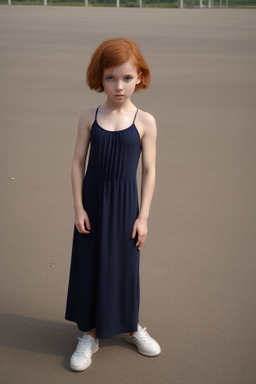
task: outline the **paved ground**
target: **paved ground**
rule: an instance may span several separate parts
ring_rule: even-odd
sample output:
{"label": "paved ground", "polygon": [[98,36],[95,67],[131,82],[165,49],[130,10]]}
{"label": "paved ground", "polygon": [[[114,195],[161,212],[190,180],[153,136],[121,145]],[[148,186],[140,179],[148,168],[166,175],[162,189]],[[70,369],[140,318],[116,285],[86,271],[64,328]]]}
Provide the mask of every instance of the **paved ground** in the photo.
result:
{"label": "paved ground", "polygon": [[[255,152],[256,14],[253,10],[119,9],[60,7],[0,6],[0,85],[1,126],[0,130],[1,168],[1,321],[1,381],[5,384],[107,383],[130,384],[254,384],[256,380],[255,317],[255,261],[256,197]],[[134,100],[139,107],[154,114],[158,123],[158,137],[157,186],[150,218],[150,233],[141,258],[141,322],[161,344],[162,355],[154,359],[142,357],[119,337],[101,342],[101,349],[94,357],[92,366],[85,372],[76,374],[69,371],[69,357],[76,343],[77,330],[73,324],[63,321],[69,270],[73,221],[70,170],[78,117],[83,107],[99,105],[103,97],[89,91],[84,84],[85,70],[90,56],[96,45],[105,38],[124,36],[134,39],[140,46],[152,69],[152,88],[135,95]]]}

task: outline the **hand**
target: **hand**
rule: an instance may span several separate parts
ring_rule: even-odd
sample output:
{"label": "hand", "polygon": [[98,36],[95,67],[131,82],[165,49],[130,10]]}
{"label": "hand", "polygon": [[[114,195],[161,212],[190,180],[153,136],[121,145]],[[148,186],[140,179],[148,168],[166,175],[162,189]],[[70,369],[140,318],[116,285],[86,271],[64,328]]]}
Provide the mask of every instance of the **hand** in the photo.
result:
{"label": "hand", "polygon": [[145,242],[148,231],[147,226],[147,219],[141,218],[138,217],[134,223],[133,228],[132,234],[131,238],[134,239],[137,233],[137,237],[136,248],[137,246],[139,251],[140,250],[144,242]]}
{"label": "hand", "polygon": [[85,210],[83,209],[79,209],[75,210],[75,225],[79,233],[84,234],[89,234],[91,229],[89,218]]}

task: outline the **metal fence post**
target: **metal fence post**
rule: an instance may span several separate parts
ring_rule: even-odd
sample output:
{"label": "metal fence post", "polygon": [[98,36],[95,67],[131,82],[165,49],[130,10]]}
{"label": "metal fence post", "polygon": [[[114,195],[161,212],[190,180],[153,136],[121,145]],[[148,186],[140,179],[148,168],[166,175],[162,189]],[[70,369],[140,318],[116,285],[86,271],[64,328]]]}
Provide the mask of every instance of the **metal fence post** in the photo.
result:
{"label": "metal fence post", "polygon": [[120,1],[118,0],[116,0],[116,7],[119,7],[120,5]]}
{"label": "metal fence post", "polygon": [[47,6],[47,0],[44,0],[44,6]]}
{"label": "metal fence post", "polygon": [[85,7],[88,7],[88,0],[85,0]]}
{"label": "metal fence post", "polygon": [[8,5],[11,5],[11,0],[8,0]]}
{"label": "metal fence post", "polygon": [[183,8],[183,0],[180,0],[180,8]]}

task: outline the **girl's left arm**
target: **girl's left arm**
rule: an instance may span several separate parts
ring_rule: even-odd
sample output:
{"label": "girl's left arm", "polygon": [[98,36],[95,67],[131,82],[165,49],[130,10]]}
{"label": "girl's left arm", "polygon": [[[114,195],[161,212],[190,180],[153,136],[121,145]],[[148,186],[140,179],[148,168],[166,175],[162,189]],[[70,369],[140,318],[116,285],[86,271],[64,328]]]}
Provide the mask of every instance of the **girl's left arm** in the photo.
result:
{"label": "girl's left arm", "polygon": [[145,126],[141,142],[142,144],[142,170],[141,193],[141,200],[140,211],[138,216],[134,224],[132,234],[132,239],[134,239],[137,233],[137,240],[136,245],[138,248],[140,250],[144,242],[145,242],[148,230],[147,227],[147,222],[149,215],[150,208],[155,186],[155,176],[156,172],[155,168],[156,158],[156,143],[157,131],[155,119],[152,115],[146,114],[145,117],[145,121],[143,125]]}

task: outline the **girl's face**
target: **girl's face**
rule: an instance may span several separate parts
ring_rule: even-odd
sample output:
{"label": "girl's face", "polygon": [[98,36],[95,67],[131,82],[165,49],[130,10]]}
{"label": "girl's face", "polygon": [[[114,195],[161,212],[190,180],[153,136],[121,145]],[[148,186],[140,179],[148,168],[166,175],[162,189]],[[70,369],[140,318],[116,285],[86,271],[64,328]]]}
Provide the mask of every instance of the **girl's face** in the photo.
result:
{"label": "girl's face", "polygon": [[129,60],[120,66],[106,69],[103,72],[102,85],[106,94],[110,100],[116,103],[121,103],[128,99],[134,92],[136,85],[140,83],[140,77],[137,72],[137,68]]}

